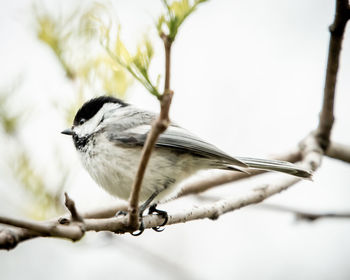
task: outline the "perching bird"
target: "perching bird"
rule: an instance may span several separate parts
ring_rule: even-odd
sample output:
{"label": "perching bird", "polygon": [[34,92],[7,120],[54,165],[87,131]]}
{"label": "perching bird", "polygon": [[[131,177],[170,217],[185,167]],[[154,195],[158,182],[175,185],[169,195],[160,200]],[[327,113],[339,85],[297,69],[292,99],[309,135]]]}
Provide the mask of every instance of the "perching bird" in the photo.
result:
{"label": "perching bird", "polygon": [[[89,100],[76,113],[72,128],[62,131],[63,134],[71,135],[83,165],[97,184],[113,195],[124,200],[128,199],[139,164],[142,147],[153,122],[157,116],[155,113],[139,109],[116,98],[103,96]],[[144,203],[140,208],[141,214],[149,205],[153,205],[173,191],[179,183],[200,170],[211,169],[218,169],[238,171],[248,168],[277,171],[300,177],[307,178],[311,176],[310,172],[291,163],[282,161],[241,157],[232,157],[211,144],[202,140],[188,131],[172,122],[165,132],[159,136],[145,173],[140,193],[140,203]],[[164,215],[163,211],[151,207],[151,212],[156,212]]]}

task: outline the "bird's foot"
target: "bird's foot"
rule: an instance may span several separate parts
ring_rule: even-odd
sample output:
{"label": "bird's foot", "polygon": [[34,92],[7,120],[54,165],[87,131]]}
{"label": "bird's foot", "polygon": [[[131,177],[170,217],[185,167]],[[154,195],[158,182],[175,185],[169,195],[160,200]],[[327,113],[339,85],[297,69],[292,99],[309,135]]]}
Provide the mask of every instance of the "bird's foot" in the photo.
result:
{"label": "bird's foot", "polygon": [[[143,217],[143,212],[140,212],[139,216],[140,218],[140,226],[138,230],[134,232],[129,233],[134,236],[138,236],[142,234],[145,228],[144,225],[142,215]],[[115,217],[124,216],[125,216],[129,213],[126,211],[121,210],[119,211],[115,214]]]}
{"label": "bird's foot", "polygon": [[152,229],[158,232],[161,232],[165,229],[160,227],[162,227],[167,224],[168,220],[168,213],[165,211],[157,209],[157,204],[154,204],[149,207],[149,209],[148,214],[152,214],[155,213],[160,216],[164,219],[164,221],[161,225],[154,227],[152,227]]}
{"label": "bird's foot", "polygon": [[142,216],[141,215],[140,225],[139,229],[137,231],[133,232],[129,233],[134,236],[138,236],[142,234],[143,233],[145,229]]}
{"label": "bird's foot", "polygon": [[[168,215],[166,211],[160,210],[156,208],[158,204],[154,204],[149,207],[149,209],[148,214],[152,214],[155,213],[160,216],[164,219],[164,222],[160,225],[152,228],[154,231],[161,232],[165,229],[164,228],[160,228],[166,225],[168,221]],[[134,236],[138,236],[140,235],[144,232],[145,228],[143,221],[143,214],[144,210],[139,213],[140,222],[140,226],[138,230],[134,232],[133,232],[130,234]],[[126,211],[121,211],[123,210],[119,211],[118,211],[115,216],[117,217],[120,216],[125,216],[129,213]]]}

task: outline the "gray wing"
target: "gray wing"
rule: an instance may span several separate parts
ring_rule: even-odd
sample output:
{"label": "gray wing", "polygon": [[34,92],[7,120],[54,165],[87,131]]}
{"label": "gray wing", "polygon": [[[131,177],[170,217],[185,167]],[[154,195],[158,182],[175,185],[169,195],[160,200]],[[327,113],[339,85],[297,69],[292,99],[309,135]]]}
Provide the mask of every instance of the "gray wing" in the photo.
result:
{"label": "gray wing", "polygon": [[[181,152],[191,153],[191,154],[215,159],[221,161],[226,164],[247,167],[247,165],[241,161],[228,155],[214,146],[202,140],[201,139],[175,124],[171,124],[165,132],[160,135],[155,145],[157,147],[167,148]],[[132,146],[141,146],[145,143],[147,135],[152,126],[143,124],[139,126],[119,132],[113,131],[110,135],[109,140],[114,142],[117,144]]]}
{"label": "gray wing", "polygon": [[243,167],[248,167],[243,162],[235,158],[228,155],[210,143],[206,142],[182,128],[177,126],[171,126],[164,132],[166,133],[161,134],[156,143],[156,146],[161,147],[166,147],[198,155],[216,159],[222,161],[226,163]]}
{"label": "gray wing", "polygon": [[[182,128],[172,123],[165,132],[160,135],[156,143],[156,147],[164,148],[168,148],[174,151],[184,152],[213,159],[221,163],[223,167],[229,169],[230,165],[259,169],[277,171],[308,179],[312,176],[311,172],[291,163],[283,161],[259,159],[243,157],[231,157],[210,143],[206,142]],[[151,124],[157,115],[146,111],[135,110],[135,108],[129,106],[124,109],[128,111],[118,116],[114,116],[114,121],[102,129],[108,130],[109,140],[113,142],[117,145],[130,146],[143,146],[146,140],[147,135],[151,128]]]}

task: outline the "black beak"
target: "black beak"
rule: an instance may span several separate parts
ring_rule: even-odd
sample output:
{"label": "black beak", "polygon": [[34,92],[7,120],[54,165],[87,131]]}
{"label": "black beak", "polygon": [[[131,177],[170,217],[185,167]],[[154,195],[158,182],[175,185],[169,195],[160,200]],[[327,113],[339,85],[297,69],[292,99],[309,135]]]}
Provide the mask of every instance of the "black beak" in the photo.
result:
{"label": "black beak", "polygon": [[66,129],[64,130],[60,133],[67,135],[74,135],[74,131],[71,129]]}

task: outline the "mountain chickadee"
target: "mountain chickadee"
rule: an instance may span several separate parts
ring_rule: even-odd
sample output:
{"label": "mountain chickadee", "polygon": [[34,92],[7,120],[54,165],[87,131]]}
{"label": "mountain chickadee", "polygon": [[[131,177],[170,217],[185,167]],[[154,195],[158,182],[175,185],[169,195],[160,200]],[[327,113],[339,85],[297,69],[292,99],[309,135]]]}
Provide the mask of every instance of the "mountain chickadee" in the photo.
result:
{"label": "mountain chickadee", "polygon": [[[139,109],[116,98],[107,96],[103,96],[89,100],[76,113],[72,128],[61,132],[72,136],[74,144],[84,166],[93,179],[103,188],[112,195],[125,200],[129,197],[140,159],[141,151],[151,126],[157,115],[151,112]],[[159,136],[145,173],[139,198],[143,203],[139,210],[141,214],[152,202],[151,213],[156,212],[167,217],[166,212],[155,208],[155,203],[170,193],[182,181],[200,170],[215,169],[242,171],[241,168],[252,168],[266,170],[278,171],[305,178],[311,177],[311,173],[289,162],[241,157],[232,157],[210,144],[206,142],[172,122],[165,132]]]}

